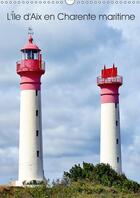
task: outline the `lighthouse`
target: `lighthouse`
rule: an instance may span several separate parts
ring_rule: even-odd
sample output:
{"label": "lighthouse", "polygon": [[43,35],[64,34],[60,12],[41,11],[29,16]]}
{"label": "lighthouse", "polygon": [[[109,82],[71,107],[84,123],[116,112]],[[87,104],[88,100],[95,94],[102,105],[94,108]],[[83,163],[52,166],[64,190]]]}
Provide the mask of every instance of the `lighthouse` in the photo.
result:
{"label": "lighthouse", "polygon": [[108,68],[104,67],[101,72],[101,77],[100,75],[97,79],[97,84],[101,89],[101,122],[100,143],[100,163],[102,163],[109,164],[117,173],[121,174],[122,172],[121,151],[121,145],[120,128],[120,124],[119,103],[119,88],[122,84],[123,83],[123,79],[122,77],[118,75],[117,67],[113,66],[112,68]]}
{"label": "lighthouse", "polygon": [[21,49],[22,59],[16,63],[16,69],[17,73],[20,77],[20,119],[19,142],[19,165],[18,180],[16,183],[17,186],[21,186],[27,184],[38,183],[45,180],[43,166],[43,159],[42,136],[42,130],[41,107],[41,77],[45,72],[45,63],[42,59],[41,50],[38,46],[33,43],[33,39],[30,33],[27,44]]}

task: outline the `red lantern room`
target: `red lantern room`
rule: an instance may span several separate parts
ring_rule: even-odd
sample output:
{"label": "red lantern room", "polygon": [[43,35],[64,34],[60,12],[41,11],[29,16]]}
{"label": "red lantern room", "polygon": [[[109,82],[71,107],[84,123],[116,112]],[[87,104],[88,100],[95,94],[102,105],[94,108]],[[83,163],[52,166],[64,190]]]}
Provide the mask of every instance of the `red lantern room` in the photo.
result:
{"label": "red lantern room", "polygon": [[97,85],[100,86],[110,84],[122,85],[123,81],[122,77],[118,75],[117,66],[116,68],[114,64],[112,68],[106,68],[106,66],[103,67],[105,68],[101,70],[101,76],[97,77]]}
{"label": "red lantern room", "polygon": [[45,63],[42,59],[42,56],[41,51],[38,46],[33,43],[33,39],[31,35],[30,34],[28,41],[28,42],[21,50],[22,55],[22,59],[21,60],[17,62],[16,66],[17,74],[19,74],[21,78],[20,86],[21,90],[28,90],[26,89],[33,90],[40,90],[41,86],[40,88],[41,81],[40,80],[41,76],[45,73]]}
{"label": "red lantern room", "polygon": [[104,103],[109,103],[109,102],[113,103],[117,103],[119,100],[119,87],[123,84],[123,80],[122,76],[119,76],[118,73],[117,66],[116,68],[114,64],[113,67],[109,68],[105,68],[107,67],[105,65],[104,67],[101,71],[101,76],[97,77],[97,84],[101,89],[101,102]]}
{"label": "red lantern room", "polygon": [[22,73],[31,72],[35,72],[41,75],[45,73],[45,64],[43,60],[42,62],[42,58],[41,51],[38,46],[33,43],[33,39],[31,35],[30,34],[28,41],[28,43],[21,49],[22,55],[22,60],[17,62],[17,73],[20,75],[24,74]]}

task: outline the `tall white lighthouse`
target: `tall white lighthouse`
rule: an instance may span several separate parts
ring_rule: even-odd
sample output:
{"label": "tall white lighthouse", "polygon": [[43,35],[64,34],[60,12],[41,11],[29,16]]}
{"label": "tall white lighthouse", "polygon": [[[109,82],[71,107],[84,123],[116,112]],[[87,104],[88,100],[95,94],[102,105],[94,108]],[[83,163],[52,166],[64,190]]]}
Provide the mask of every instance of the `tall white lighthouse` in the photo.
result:
{"label": "tall white lighthouse", "polygon": [[41,108],[41,77],[45,72],[45,64],[42,60],[41,51],[38,46],[33,43],[33,39],[31,35],[30,35],[27,43],[21,50],[22,55],[22,59],[17,63],[17,74],[20,75],[20,88],[21,92],[20,101],[20,123],[19,146],[19,167],[18,180],[15,185],[21,186],[26,183],[30,183],[34,181],[40,182],[44,180],[43,160],[42,137],[42,131]]}
{"label": "tall white lighthouse", "polygon": [[123,79],[122,78],[122,77],[118,75],[117,69],[118,68],[113,65],[113,67],[111,68],[106,69],[106,66],[101,72],[101,76],[97,78],[97,84],[101,89],[101,123],[100,144],[100,163],[102,163],[109,164],[117,173],[121,174],[122,172],[121,151],[121,147],[120,126],[119,105],[119,88],[122,84]]}

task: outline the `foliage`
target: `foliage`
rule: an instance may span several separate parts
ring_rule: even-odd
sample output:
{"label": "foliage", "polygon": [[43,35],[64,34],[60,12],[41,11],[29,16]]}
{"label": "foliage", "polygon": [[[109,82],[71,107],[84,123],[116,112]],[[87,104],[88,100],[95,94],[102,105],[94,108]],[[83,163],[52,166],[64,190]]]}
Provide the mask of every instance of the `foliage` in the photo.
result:
{"label": "foliage", "polygon": [[83,166],[81,167],[78,163],[78,167],[76,164],[75,166],[71,168],[69,172],[64,172],[64,178],[69,178],[72,183],[74,181],[85,180],[96,183],[97,184],[101,184],[105,186],[118,188],[121,191],[128,192],[126,191],[137,193],[135,192],[140,192],[140,184],[137,183],[128,179],[127,178],[124,174],[120,175],[111,168],[110,165],[100,164],[95,165],[97,166],[93,166],[93,164],[91,164],[83,162]]}
{"label": "foliage", "polygon": [[94,169],[94,165],[92,164],[83,162],[83,168],[79,165],[81,164],[75,165],[75,166],[71,168],[69,172],[64,172],[64,178],[68,178],[72,180],[73,181],[77,181],[82,179],[86,179],[86,178],[90,179],[92,175]]}

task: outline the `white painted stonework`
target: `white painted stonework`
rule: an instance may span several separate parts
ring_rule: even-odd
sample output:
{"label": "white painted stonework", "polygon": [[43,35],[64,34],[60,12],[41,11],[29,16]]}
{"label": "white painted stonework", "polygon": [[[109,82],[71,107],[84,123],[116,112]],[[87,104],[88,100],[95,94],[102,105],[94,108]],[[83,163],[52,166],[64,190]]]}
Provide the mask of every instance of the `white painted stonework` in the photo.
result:
{"label": "white painted stonework", "polygon": [[101,125],[100,144],[100,161],[101,163],[110,164],[110,165],[114,170],[120,174],[122,173],[121,156],[121,146],[120,129],[120,125],[119,108],[119,104],[116,105],[116,107],[115,107],[115,103],[104,103],[102,104],[101,105]]}
{"label": "white painted stonework", "polygon": [[39,181],[43,181],[44,179],[43,163],[42,138],[42,131],[41,110],[41,96],[40,91],[37,91],[37,94],[35,90],[23,90],[21,91],[20,112],[20,135],[19,140],[20,138],[19,145],[19,175],[17,183],[17,185],[22,185],[23,181],[29,182],[33,180]]}

